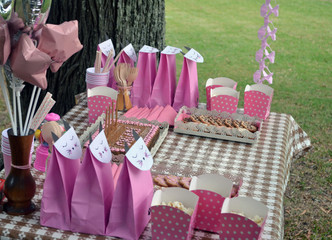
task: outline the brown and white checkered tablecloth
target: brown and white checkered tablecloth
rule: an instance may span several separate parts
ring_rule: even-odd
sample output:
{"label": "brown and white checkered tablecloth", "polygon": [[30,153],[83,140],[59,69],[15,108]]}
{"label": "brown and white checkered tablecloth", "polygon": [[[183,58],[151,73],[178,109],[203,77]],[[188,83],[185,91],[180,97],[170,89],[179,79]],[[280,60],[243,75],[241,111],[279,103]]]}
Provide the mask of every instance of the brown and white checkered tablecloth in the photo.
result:
{"label": "brown and white checkered tablecloth", "polygon": [[[307,135],[298,125],[290,115],[285,114],[271,113],[268,119],[264,122],[258,142],[253,145],[178,134],[171,130],[154,158],[153,174],[172,174],[182,176],[193,176],[208,173],[215,173],[229,175],[243,178],[243,184],[239,191],[239,196],[250,196],[264,203],[269,209],[268,215],[262,239],[283,239],[283,198],[289,175],[292,160],[302,155],[311,148],[310,140]],[[4,213],[0,213],[0,231],[1,239],[83,239],[108,239],[107,237],[68,232],[40,226],[39,221],[39,211],[42,194],[42,186],[45,178],[44,174],[32,169],[37,185],[37,191],[34,201],[38,208],[36,212],[27,216],[10,216]],[[85,131],[88,125],[88,112],[86,100],[83,95],[76,106],[63,117],[74,127],[79,136]],[[218,235],[204,232],[196,231],[193,239],[219,239]],[[151,239],[150,224],[142,235],[142,239]],[[2,170],[0,178],[5,174]]]}

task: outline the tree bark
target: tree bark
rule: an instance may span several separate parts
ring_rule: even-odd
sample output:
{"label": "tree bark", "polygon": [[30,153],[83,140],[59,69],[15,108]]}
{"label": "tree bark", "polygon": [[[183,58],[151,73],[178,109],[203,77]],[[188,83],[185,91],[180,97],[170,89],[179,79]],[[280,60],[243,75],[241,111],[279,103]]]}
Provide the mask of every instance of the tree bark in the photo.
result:
{"label": "tree bark", "polygon": [[[52,110],[62,116],[75,105],[74,95],[86,91],[85,74],[86,68],[93,66],[98,43],[100,43],[111,38],[117,54],[128,43],[132,43],[137,52],[144,44],[161,49],[164,47],[165,37],[165,5],[164,0],[73,0],[66,1],[60,0],[53,0],[48,21],[48,23],[57,24],[76,19],[79,21],[79,38],[84,48],[64,63],[57,73],[53,73],[49,70],[47,74],[48,84],[47,90],[41,92],[40,102],[47,91],[51,93],[56,103]],[[26,86],[22,94],[23,109],[27,109],[32,90],[32,86]]]}

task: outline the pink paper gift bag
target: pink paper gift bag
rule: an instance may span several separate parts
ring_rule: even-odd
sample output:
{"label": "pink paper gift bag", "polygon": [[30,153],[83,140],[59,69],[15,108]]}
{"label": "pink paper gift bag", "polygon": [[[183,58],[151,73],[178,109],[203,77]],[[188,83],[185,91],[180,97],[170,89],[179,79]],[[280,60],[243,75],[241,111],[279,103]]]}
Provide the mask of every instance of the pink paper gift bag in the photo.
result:
{"label": "pink paper gift bag", "polygon": [[106,231],[107,235],[119,237],[125,239],[138,239],[149,222],[150,218],[149,208],[150,208],[153,195],[153,182],[150,170],[153,163],[151,154],[146,147],[142,138],[139,138],[136,142],[125,155],[122,169],[115,190],[111,209],[109,222]]}
{"label": "pink paper gift bag", "polygon": [[237,110],[238,103],[239,99],[239,92],[233,89],[226,87],[217,87],[219,88],[212,89],[211,92],[211,111],[214,110],[221,112],[235,113]]}
{"label": "pink paper gift bag", "polygon": [[82,153],[79,140],[73,128],[70,128],[65,134],[54,143],[51,157],[48,163],[45,181],[43,187],[43,193],[40,212],[40,224],[44,226],[56,228],[64,230],[70,230],[71,208],[71,200],[75,181],[80,165],[80,157]]}
{"label": "pink paper gift bag", "polygon": [[118,93],[114,89],[106,87],[97,87],[92,89],[88,89],[88,98],[89,118],[89,123],[94,123],[98,118],[98,117],[104,113],[107,107],[111,106],[111,105],[113,101],[116,105],[117,95]]}
{"label": "pink paper gift bag", "polygon": [[155,81],[152,91],[150,101],[150,107],[171,105],[173,104],[176,86],[176,54],[182,51],[181,49],[168,46],[161,52],[157,75]]}
{"label": "pink paper gift bag", "polygon": [[105,233],[106,226],[109,218],[109,214],[112,202],[114,190],[114,187],[111,162],[112,156],[104,131],[101,131],[96,137],[87,149],[85,155],[82,165],[78,173],[75,184],[73,194],[71,206],[71,231],[93,234],[97,234],[101,235]]}
{"label": "pink paper gift bag", "polygon": [[149,105],[150,97],[156,76],[156,68],[157,64],[156,59],[156,53],[159,50],[147,46],[145,46],[140,50],[138,60],[137,67],[139,70],[138,75],[136,79],[133,84],[131,95],[131,98],[133,106],[144,107]]}
{"label": "pink paper gift bag", "polygon": [[215,79],[210,78],[207,80],[206,85],[206,92],[207,104],[206,106],[207,110],[211,110],[211,90],[216,88],[219,87],[228,87],[233,89],[236,90],[237,84],[238,83],[233,80],[225,77],[221,77],[217,78],[213,78]]}
{"label": "pink paper gift bag", "polygon": [[193,107],[197,107],[199,98],[198,82],[197,67],[197,62],[203,62],[203,58],[198,52],[192,49],[184,56],[184,59],[181,73],[174,97],[173,107],[177,112],[182,106]]}
{"label": "pink paper gift bag", "polygon": [[137,58],[135,50],[132,45],[133,44],[128,44],[123,50],[123,51],[120,56],[118,61],[118,65],[120,63],[125,63],[130,64],[131,67],[134,67],[135,63],[137,60]]}
{"label": "pink paper gift bag", "polygon": [[270,86],[262,84],[255,84],[250,86],[248,85],[246,86],[244,98],[244,114],[246,114],[250,116],[256,116],[264,120],[269,116],[273,95],[274,90]]}

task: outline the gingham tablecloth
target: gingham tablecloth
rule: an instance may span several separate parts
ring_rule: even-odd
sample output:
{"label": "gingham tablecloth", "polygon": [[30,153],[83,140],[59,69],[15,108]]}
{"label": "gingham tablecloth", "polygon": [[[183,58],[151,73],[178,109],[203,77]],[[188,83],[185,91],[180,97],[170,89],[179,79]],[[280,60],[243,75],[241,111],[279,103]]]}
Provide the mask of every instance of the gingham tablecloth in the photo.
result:
{"label": "gingham tablecloth", "polygon": [[[287,184],[292,160],[299,157],[311,148],[310,140],[307,135],[289,114],[271,113],[268,119],[264,122],[258,142],[253,145],[178,134],[171,130],[154,158],[153,174],[172,174],[180,176],[193,176],[208,173],[215,173],[229,175],[242,178],[243,184],[239,191],[239,196],[250,196],[264,203],[269,209],[268,215],[262,239],[283,239],[283,197]],[[45,178],[44,174],[31,169],[36,181],[37,191],[34,200],[38,210],[34,213],[27,216],[10,216],[4,213],[0,213],[0,231],[1,239],[110,239],[107,237],[82,234],[44,227],[39,224],[40,208],[42,193],[42,186]],[[78,104],[63,117],[73,126],[79,136],[85,131],[88,125],[88,112],[86,100],[83,95]],[[196,231],[193,239],[219,239],[218,235],[204,232]],[[144,239],[151,239],[150,225],[149,224],[140,238]],[[0,178],[5,174],[2,170]]]}

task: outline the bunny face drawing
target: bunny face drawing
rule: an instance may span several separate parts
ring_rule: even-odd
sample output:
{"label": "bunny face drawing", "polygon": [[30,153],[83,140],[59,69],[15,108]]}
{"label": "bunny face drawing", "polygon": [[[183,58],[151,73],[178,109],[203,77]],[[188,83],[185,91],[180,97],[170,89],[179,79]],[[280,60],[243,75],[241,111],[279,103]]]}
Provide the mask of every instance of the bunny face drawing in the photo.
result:
{"label": "bunny face drawing", "polygon": [[91,152],[95,158],[99,161],[104,163],[108,163],[112,160],[112,156],[111,151],[109,146],[105,135],[104,131],[105,130],[101,131],[91,143],[89,146]]}
{"label": "bunny face drawing", "polygon": [[143,138],[139,138],[126,154],[127,159],[137,168],[140,170],[145,171],[150,170],[153,164],[153,159],[151,154],[144,142]]}
{"label": "bunny face drawing", "polygon": [[54,143],[54,145],[59,152],[65,157],[71,159],[78,159],[80,158],[82,154],[82,150],[79,139],[75,132],[73,128],[70,128],[70,129]]}

